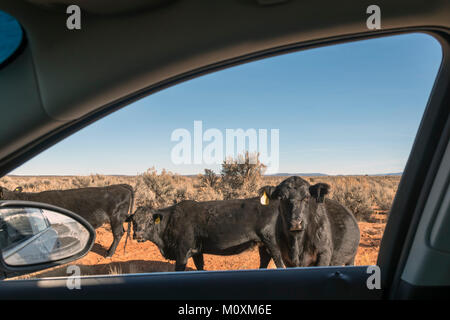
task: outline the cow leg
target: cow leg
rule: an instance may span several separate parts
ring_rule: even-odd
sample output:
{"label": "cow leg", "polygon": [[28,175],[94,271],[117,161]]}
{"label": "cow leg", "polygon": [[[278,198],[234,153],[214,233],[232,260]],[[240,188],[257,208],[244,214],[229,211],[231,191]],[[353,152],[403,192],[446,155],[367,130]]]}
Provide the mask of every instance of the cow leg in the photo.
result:
{"label": "cow leg", "polygon": [[290,257],[292,262],[295,267],[299,267],[303,266],[301,262],[299,261],[303,261],[303,249],[301,254],[300,252],[300,240],[298,239],[298,235],[294,235],[290,237],[292,237],[292,240],[290,249],[291,253],[290,252],[291,257]]}
{"label": "cow leg", "polygon": [[345,262],[345,266],[349,266],[354,265],[355,257],[357,255],[354,256],[350,259],[349,260],[346,264]]}
{"label": "cow leg", "polygon": [[267,268],[270,262],[271,258],[271,256],[267,249],[263,246],[259,246],[258,249],[259,249],[260,263],[259,269],[266,268]]}
{"label": "cow leg", "polygon": [[185,271],[186,265],[187,263],[178,262],[178,260],[175,265],[175,271]]}
{"label": "cow leg", "polygon": [[324,250],[318,253],[317,261],[316,266],[329,266],[331,261],[331,259],[332,253],[331,255],[331,251],[328,247],[328,249],[324,249]]}
{"label": "cow leg", "polygon": [[187,265],[188,255],[189,249],[186,249],[179,245],[177,249],[176,257],[175,270],[176,271],[185,271],[186,265]]}
{"label": "cow leg", "polygon": [[262,241],[264,245],[269,251],[271,257],[274,261],[275,264],[277,268],[285,268],[285,266],[283,262],[280,250],[275,240],[275,238],[269,235],[263,235],[262,240]]}
{"label": "cow leg", "polygon": [[113,256],[118,245],[124,233],[123,225],[123,221],[118,221],[118,219],[111,219],[110,223],[111,225],[111,230],[113,234],[113,242],[107,252],[106,258],[107,257],[111,257]]}
{"label": "cow leg", "polygon": [[282,259],[281,254],[279,250],[276,246],[277,245],[268,245],[272,258],[277,268],[285,268],[285,266]]}
{"label": "cow leg", "polygon": [[198,271],[199,270],[204,270],[204,261],[203,254],[199,253],[200,254],[196,254],[192,256],[195,265]]}

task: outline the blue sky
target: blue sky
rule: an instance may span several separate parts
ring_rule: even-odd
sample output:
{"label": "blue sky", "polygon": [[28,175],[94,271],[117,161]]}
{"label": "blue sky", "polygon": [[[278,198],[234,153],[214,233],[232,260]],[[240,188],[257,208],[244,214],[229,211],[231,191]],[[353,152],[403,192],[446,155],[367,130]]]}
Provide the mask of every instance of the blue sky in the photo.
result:
{"label": "blue sky", "polygon": [[205,167],[220,171],[219,165],[200,165],[174,164],[171,158],[171,151],[177,142],[171,141],[171,134],[175,129],[184,128],[193,133],[194,120],[202,121],[204,130],[217,127],[225,137],[225,129],[279,129],[279,172],[318,172],[330,174],[371,174],[403,171],[441,61],[442,53],[439,43],[433,37],[423,34],[409,34],[368,40],[303,51],[262,60],[224,70],[183,83],[147,97],[130,105],[82,130],[39,155],[11,173],[28,175],[117,174],[138,174],[153,166],[159,170],[163,168],[182,174],[201,173]]}

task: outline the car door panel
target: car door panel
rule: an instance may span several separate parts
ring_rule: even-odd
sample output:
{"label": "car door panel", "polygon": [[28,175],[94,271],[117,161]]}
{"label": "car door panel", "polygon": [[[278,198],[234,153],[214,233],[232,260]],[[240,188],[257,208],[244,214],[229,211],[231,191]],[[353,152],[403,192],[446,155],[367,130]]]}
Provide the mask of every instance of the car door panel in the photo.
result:
{"label": "car door panel", "polygon": [[89,276],[80,278],[80,290],[74,289],[69,291],[67,284],[68,278],[7,281],[0,283],[0,300],[7,299],[137,299],[176,300],[232,300],[241,299],[248,300],[331,299],[353,299],[376,300],[380,299],[382,295],[382,289],[369,289],[367,283],[371,274],[365,266],[353,267],[332,267],[298,268],[279,270],[213,271],[197,271],[127,275],[117,276]]}

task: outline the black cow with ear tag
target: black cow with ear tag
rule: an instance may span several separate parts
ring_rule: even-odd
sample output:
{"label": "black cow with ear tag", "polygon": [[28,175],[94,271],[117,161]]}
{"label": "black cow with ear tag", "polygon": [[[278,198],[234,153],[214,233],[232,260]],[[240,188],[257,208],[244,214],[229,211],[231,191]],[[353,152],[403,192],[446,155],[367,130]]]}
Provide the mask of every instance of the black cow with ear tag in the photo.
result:
{"label": "black cow with ear tag", "polygon": [[167,208],[153,209],[149,207],[138,207],[134,214],[128,217],[127,222],[131,222],[133,227],[133,238],[139,242],[150,241],[157,245],[161,253],[166,259],[175,260],[175,271],[184,271],[188,259],[192,258],[197,269],[204,270],[203,253],[226,256],[238,254],[253,247],[259,246],[261,258],[260,264],[266,267],[271,258],[278,268],[285,268],[277,241],[277,226],[279,215],[279,201],[272,201],[266,203],[258,197],[248,199],[224,200],[200,202],[189,200],[185,200]]}

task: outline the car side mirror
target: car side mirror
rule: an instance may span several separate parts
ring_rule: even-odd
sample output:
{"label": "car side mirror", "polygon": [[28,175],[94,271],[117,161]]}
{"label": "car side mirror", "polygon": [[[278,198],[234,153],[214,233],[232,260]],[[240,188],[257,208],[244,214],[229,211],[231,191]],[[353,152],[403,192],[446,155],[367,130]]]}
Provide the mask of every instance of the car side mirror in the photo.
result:
{"label": "car side mirror", "polygon": [[0,279],[22,275],[49,268],[76,260],[87,254],[92,247],[95,240],[95,230],[86,220],[74,213],[65,209],[46,204],[27,201],[0,201]]}

